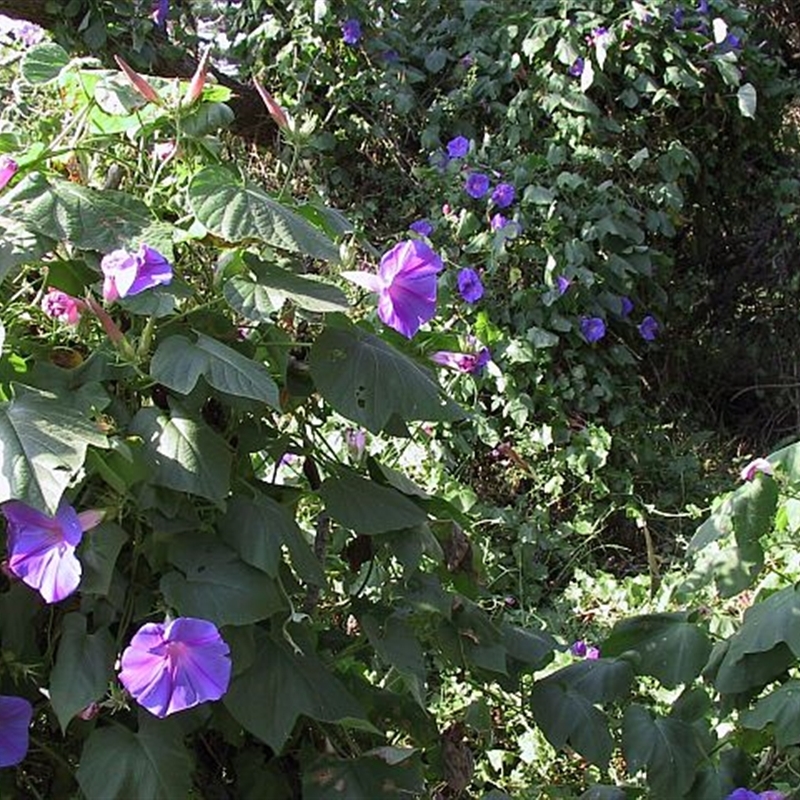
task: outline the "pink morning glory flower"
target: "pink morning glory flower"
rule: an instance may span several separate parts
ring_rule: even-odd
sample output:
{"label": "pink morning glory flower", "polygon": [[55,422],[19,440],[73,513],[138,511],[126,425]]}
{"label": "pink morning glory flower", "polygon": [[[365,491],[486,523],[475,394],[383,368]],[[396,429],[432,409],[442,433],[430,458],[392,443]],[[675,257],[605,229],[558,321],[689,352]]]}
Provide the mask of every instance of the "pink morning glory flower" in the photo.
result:
{"label": "pink morning glory flower", "polygon": [[58,289],[51,288],[43,298],[41,305],[42,310],[47,316],[64,324],[74,326],[79,323],[82,312],[86,307],[84,302]]}
{"label": "pink morning glory flower", "polygon": [[101,261],[101,269],[104,275],[103,296],[106,301],[111,302],[124,297],[134,295],[158,285],[167,284],[172,280],[172,266],[162,254],[143,243],[137,252],[133,253],[120,249],[107,254]]}
{"label": "pink morning glory flower", "polygon": [[516,193],[514,186],[508,183],[499,183],[492,192],[491,198],[494,204],[500,208],[506,208],[514,202]]}
{"label": "pink morning glory flower", "polygon": [[228,689],[231,673],[230,649],[212,622],[196,618],[180,617],[164,623],[147,623],[136,632],[121,658],[120,682],[139,704],[156,716],[162,718],[205,702],[220,699]]}
{"label": "pink morning glory flower", "polygon": [[743,467],[739,475],[743,481],[750,482],[755,479],[756,474],[761,473],[770,476],[774,475],[774,469],[771,463],[766,458],[756,458]]}
{"label": "pink morning glory flower", "polygon": [[7,185],[18,169],[18,165],[14,159],[6,155],[2,155],[0,158],[0,189],[4,188]]}
{"label": "pink morning glory flower", "polygon": [[458,289],[463,299],[468,303],[472,304],[480,300],[484,293],[484,288],[479,276],[475,271],[469,268],[465,268],[459,271],[457,278]]}
{"label": "pink morning glory flower", "polygon": [[99,523],[102,514],[93,510],[79,514],[63,500],[53,518],[19,501],[9,501],[1,507],[7,523],[8,570],[30,587],[37,590],[47,603],[58,602],[73,593],[80,583],[81,564],[74,552],[84,532]]}
{"label": "pink morning glory flower", "polygon": [[596,317],[583,317],[580,322],[580,330],[587,342],[594,343],[598,341],[604,337],[606,332],[606,327],[602,318]]}
{"label": "pink morning glory flower", "polygon": [[465,192],[475,199],[479,199],[485,195],[489,188],[490,182],[488,176],[482,173],[472,172],[467,176],[465,183]]}
{"label": "pink morning glory flower", "polygon": [[361,272],[342,272],[345,278],[371,291],[378,293],[378,316],[384,323],[411,339],[423,324],[432,319],[436,311],[437,275],[443,268],[441,258],[423,241],[411,239],[399,243],[382,256],[377,275]]}
{"label": "pink morning glory flower", "polygon": [[0,696],[0,767],[6,767],[15,765],[22,761],[27,753],[29,742],[29,728],[33,711],[31,703],[23,698],[12,696]]}

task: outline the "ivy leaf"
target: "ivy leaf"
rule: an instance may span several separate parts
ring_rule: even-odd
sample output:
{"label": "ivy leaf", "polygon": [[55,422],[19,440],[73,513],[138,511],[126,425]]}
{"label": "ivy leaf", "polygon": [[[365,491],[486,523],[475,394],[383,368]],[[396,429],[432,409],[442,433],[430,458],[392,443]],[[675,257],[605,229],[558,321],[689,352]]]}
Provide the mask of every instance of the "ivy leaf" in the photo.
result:
{"label": "ivy leaf", "polygon": [[0,502],[16,499],[54,515],[65,490],[82,468],[88,446],[107,447],[106,437],[99,432],[94,423],[57,396],[25,387],[16,386],[14,399],[0,404]]}
{"label": "ivy leaf", "polygon": [[430,373],[377,337],[349,323],[343,318],[337,318],[335,326],[328,326],[318,338],[311,350],[310,361],[311,374],[320,393],[339,413],[376,433],[381,431],[395,414],[405,422],[415,420],[442,421],[460,419],[465,415],[457,405],[442,395],[441,389]]}
{"label": "ivy leaf", "polygon": [[188,189],[189,204],[198,221],[209,231],[231,243],[259,240],[279,248],[333,262],[339,262],[338,248],[328,237],[302,217],[273,198],[256,185],[245,181],[224,167],[214,166],[205,169],[195,176]]}
{"label": "ivy leaf", "polygon": [[692,726],[680,720],[668,717],[652,717],[649,711],[634,703],[625,712],[623,723],[623,750],[628,766],[628,774],[633,775],[642,769],[646,769],[648,782],[655,795],[671,798],[683,796],[694,783],[696,768],[705,756],[698,743]]}
{"label": "ivy leaf", "polygon": [[687,621],[688,613],[665,613],[639,616],[623,620],[616,625],[608,639],[602,645],[603,654],[610,657],[618,656],[627,651],[634,650],[640,657],[635,666],[638,673],[656,676],[663,685],[671,688],[681,684],[690,682],[699,675],[708,660],[711,650],[711,643],[705,631],[699,626]]}
{"label": "ivy leaf", "polygon": [[303,652],[296,652],[283,637],[273,637],[257,631],[257,650],[254,662],[247,670],[234,678],[223,700],[226,707],[242,726],[279,753],[288,739],[300,715],[326,722],[341,722],[345,720],[364,720],[364,712],[355,699],[317,657],[312,643],[306,640],[301,629],[292,626],[289,631]]}
{"label": "ivy leaf", "polygon": [[74,716],[93,702],[102,698],[112,677],[115,654],[115,642],[105,627],[94,634],[86,634],[86,617],[78,613],[69,613],[62,619],[61,636],[54,666],[50,678],[50,699],[63,733]]}
{"label": "ivy leaf", "polygon": [[800,743],[800,680],[789,680],[777,689],[759,700],[753,709],[743,712],[740,717],[740,722],[745,728],[763,730],[769,723],[774,726],[776,742],[781,749]]}
{"label": "ivy leaf", "polygon": [[179,721],[166,719],[160,720],[144,712],[139,716],[139,730],[137,734],[119,725],[96,728],[85,742],[76,776],[79,784],[88,800],[128,800],[135,797],[151,800],[172,800],[191,796],[191,774],[193,767],[191,756],[183,744],[184,733]]}
{"label": "ivy leaf", "polygon": [[210,385],[220,391],[233,396],[249,398],[279,408],[279,397],[277,385],[265,367],[210,337],[197,333],[197,341],[193,343],[185,337],[178,335],[169,337],[161,342],[151,362],[150,372],[154,380],[186,396],[194,389],[199,378],[203,376]]}
{"label": "ivy leaf", "polygon": [[232,456],[227,444],[206,425],[177,411],[170,417],[154,408],[144,408],[139,411],[131,421],[130,430],[132,434],[141,436],[147,446],[143,455],[152,470],[151,480],[153,484],[204,497],[219,504],[227,495],[229,490]]}

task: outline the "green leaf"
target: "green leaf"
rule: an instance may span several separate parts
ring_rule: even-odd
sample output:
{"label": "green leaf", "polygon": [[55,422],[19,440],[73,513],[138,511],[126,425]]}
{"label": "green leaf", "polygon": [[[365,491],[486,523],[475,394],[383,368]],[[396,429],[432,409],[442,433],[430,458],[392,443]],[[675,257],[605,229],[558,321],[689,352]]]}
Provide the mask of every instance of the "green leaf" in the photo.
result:
{"label": "green leaf", "polygon": [[56,79],[60,74],[62,70],[70,61],[70,57],[66,50],[56,43],[42,43],[32,47],[24,54],[20,67],[21,76],[29,83],[34,85],[45,84]]}
{"label": "green leaf", "polygon": [[223,167],[214,166],[205,169],[193,178],[188,190],[189,204],[198,220],[207,230],[229,242],[234,243],[256,240],[287,250],[334,262],[339,260],[339,250],[330,239],[301,216],[280,203],[254,184],[242,181],[239,177]]}
{"label": "green leaf", "polygon": [[426,69],[431,73],[435,74],[441,71],[446,64],[448,56],[447,50],[443,48],[436,48],[427,54],[424,61]]}
{"label": "green leaf", "polygon": [[88,800],[130,800],[135,797],[150,800],[173,800],[190,796],[192,784],[191,775],[193,765],[191,757],[183,743],[183,731],[178,720],[159,720],[143,712],[140,716],[139,730],[136,734],[119,725],[95,729],[85,742],[76,776],[79,784]]}
{"label": "green leaf", "polygon": [[379,757],[366,755],[355,759],[342,759],[323,757],[314,762],[303,774],[303,800],[331,800],[338,798],[349,800],[405,800],[412,797],[421,797],[424,788],[421,765],[418,757],[407,758],[397,763],[390,763]]}
{"label": "green leaf", "polygon": [[646,769],[648,784],[657,795],[672,798],[684,795],[693,784],[697,767],[704,756],[691,725],[676,719],[657,716],[653,718],[648,710],[634,703],[625,712],[623,723],[623,750],[628,767],[628,773],[632,776],[642,769]]}
{"label": "green leaf", "polygon": [[103,697],[112,678],[115,655],[115,642],[108,630],[104,628],[94,634],[86,634],[86,617],[78,613],[69,613],[62,619],[61,634],[55,664],[50,676],[50,699],[63,733],[72,719],[91,703],[99,700]]}
{"label": "green leaf", "polygon": [[236,397],[243,397],[266,403],[276,409],[280,407],[278,387],[265,367],[231,348],[201,333],[196,333],[197,340],[194,344],[184,336],[171,336],[161,342],[151,362],[150,373],[154,380],[186,396],[194,389],[199,378],[203,376],[210,385],[220,391]]}
{"label": "green leaf", "polygon": [[313,643],[307,641],[301,628],[293,626],[289,629],[295,641],[302,649],[301,653],[296,652],[283,637],[267,635],[257,630],[257,652],[253,664],[244,672],[234,678],[223,701],[227,709],[242,726],[279,753],[288,739],[300,715],[325,722],[339,722],[349,719],[363,719],[364,713],[356,700],[316,656]]}
{"label": "green leaf", "polygon": [[85,533],[79,547],[78,554],[83,570],[79,590],[85,594],[107,595],[111,584],[113,570],[120,551],[122,547],[128,539],[127,533],[115,523],[103,523]]}
{"label": "green leaf", "polygon": [[271,316],[276,310],[271,292],[265,287],[260,285],[249,278],[241,275],[235,275],[225,282],[223,289],[224,296],[230,307],[247,319],[254,322],[271,322]]}
{"label": "green leaf", "polygon": [[523,628],[505,623],[501,627],[503,642],[509,656],[529,668],[529,671],[540,669],[550,658],[556,647],[556,642],[551,635],[543,631]]}
{"label": "green leaf", "polygon": [[218,102],[203,102],[195,107],[192,111],[183,118],[181,125],[182,131],[185,135],[198,138],[206,135],[215,133],[224,128],[228,127],[234,119],[235,115],[231,108],[224,103]]}
{"label": "green leaf", "polygon": [[57,396],[27,388],[16,386],[13,400],[0,404],[0,503],[14,498],[35,507],[55,513],[63,492],[77,475],[84,463],[87,446],[107,447],[106,437],[99,433],[94,423]]}
{"label": "green leaf", "polygon": [[310,365],[312,376],[319,392],[339,413],[376,433],[382,430],[394,414],[406,422],[414,420],[442,421],[460,419],[465,415],[453,402],[443,396],[439,386],[427,371],[377,337],[345,322],[340,326],[337,319],[337,326],[328,326],[318,338],[311,350]]}
{"label": "green leaf", "polygon": [[755,117],[757,105],[757,93],[755,88],[752,84],[748,82],[739,87],[737,94],[738,105],[741,114],[746,117],[751,118]]}
{"label": "green leaf", "polygon": [[325,505],[327,513],[341,525],[358,533],[367,534],[377,534],[414,526],[427,521],[427,513],[405,496],[392,488],[382,486],[349,471],[342,470],[335,476],[325,480],[318,491]]}
{"label": "green leaf", "polygon": [[634,651],[640,656],[635,665],[637,673],[656,676],[663,685],[671,688],[684,683],[688,683],[698,676],[707,662],[711,651],[711,643],[706,632],[699,626],[687,621],[688,613],[663,613],[646,615],[625,619],[616,624],[608,639],[602,645],[603,654],[610,657],[620,656],[627,651]]}
{"label": "green leaf", "polygon": [[800,680],[790,680],[764,697],[760,698],[755,707],[742,713],[739,720],[745,728],[762,730],[769,724],[774,725],[775,737],[778,747],[785,748],[800,743]]}
{"label": "green leaf", "polygon": [[29,230],[60,241],[67,241],[81,249],[109,252],[123,245],[139,246],[143,231],[154,221],[146,205],[136,198],[118,191],[94,189],[67,181],[55,181],[51,184],[40,175],[33,175],[16,188],[8,208],[9,216],[24,223]]}
{"label": "green leaf", "polygon": [[228,495],[232,459],[230,450],[225,441],[204,424],[197,420],[182,415],[180,411],[174,411],[171,417],[154,408],[145,408],[137,412],[130,425],[130,433],[143,437],[146,447],[143,457],[152,470],[151,480],[153,484],[204,497],[213,502],[220,503]]}

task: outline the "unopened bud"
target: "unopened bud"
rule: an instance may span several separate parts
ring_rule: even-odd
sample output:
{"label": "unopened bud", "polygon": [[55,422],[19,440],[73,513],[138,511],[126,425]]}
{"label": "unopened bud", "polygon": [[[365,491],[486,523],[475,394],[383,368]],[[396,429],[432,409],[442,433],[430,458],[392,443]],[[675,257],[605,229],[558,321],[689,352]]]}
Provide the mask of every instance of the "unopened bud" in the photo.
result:
{"label": "unopened bud", "polygon": [[120,68],[128,78],[136,90],[147,100],[157,104],[161,104],[161,99],[157,93],[144,78],[140,75],[119,56],[115,54],[114,59]]}

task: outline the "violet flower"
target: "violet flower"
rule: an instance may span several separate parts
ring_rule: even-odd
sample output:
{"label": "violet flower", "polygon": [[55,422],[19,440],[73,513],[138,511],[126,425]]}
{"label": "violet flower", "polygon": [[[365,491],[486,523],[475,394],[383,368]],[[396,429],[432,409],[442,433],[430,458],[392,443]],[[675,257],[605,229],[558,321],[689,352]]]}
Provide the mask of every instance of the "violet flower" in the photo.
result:
{"label": "violet flower", "polygon": [[502,229],[508,225],[509,221],[505,216],[498,212],[491,217],[490,222],[490,226],[492,231],[496,231]]}
{"label": "violet flower", "polygon": [[584,59],[581,57],[577,57],[573,63],[569,68],[568,73],[570,76],[578,78],[583,74],[585,63]]}
{"label": "violet flower", "polygon": [[556,279],[556,283],[557,289],[559,296],[563,296],[567,292],[573,282],[564,275],[559,275]]}
{"label": "violet flower", "polygon": [[4,188],[7,185],[18,169],[18,164],[14,159],[6,155],[0,155],[0,189]]}
{"label": "violet flower", "polygon": [[156,0],[151,14],[151,18],[156,26],[160,28],[165,28],[169,12],[169,0]]}
{"label": "violet flower", "polygon": [[491,360],[491,354],[488,348],[484,347],[477,352],[467,353],[463,352],[441,351],[437,351],[430,356],[430,359],[437,364],[465,373],[476,374]]}
{"label": "violet flower", "polygon": [[230,649],[212,622],[196,618],[180,617],[164,623],[146,623],[136,632],[121,657],[120,681],[137,703],[159,718],[220,698],[227,692],[231,675]]}
{"label": "violet flower", "polygon": [[570,651],[574,656],[591,660],[599,659],[600,655],[600,651],[598,647],[592,645],[588,645],[584,640],[577,640],[570,646]]}
{"label": "violet flower", "polygon": [[489,188],[490,182],[488,176],[482,173],[472,172],[467,177],[464,188],[468,195],[475,199],[479,199],[485,195]]}
{"label": "violet flower", "polygon": [[49,317],[67,325],[75,326],[79,323],[82,311],[87,307],[83,301],[52,287],[43,298],[41,304],[42,311]]}
{"label": "violet flower", "polygon": [[626,296],[620,297],[621,309],[620,314],[623,318],[627,318],[634,309],[634,305],[631,299]]}
{"label": "violet flower", "polygon": [[725,800],[785,800],[785,795],[781,792],[774,790],[769,790],[759,793],[743,788],[737,788],[726,797]]}
{"label": "violet flower", "polygon": [[659,329],[658,323],[653,316],[647,315],[637,327],[642,338],[647,341],[654,341],[658,333]]}
{"label": "violet flower", "polygon": [[103,297],[108,302],[134,295],[156,286],[170,283],[173,277],[172,266],[162,254],[143,243],[135,254],[122,249],[107,254],[101,261],[101,269],[105,277],[103,288]]}
{"label": "violet flower", "polygon": [[505,209],[513,203],[515,199],[515,187],[508,183],[500,183],[495,188],[491,196],[491,200],[497,207]]}
{"label": "violet flower", "polygon": [[409,225],[409,229],[421,236],[428,237],[430,236],[434,229],[429,220],[423,218],[415,221]]}
{"label": "violet flower", "polygon": [[399,243],[382,256],[377,275],[364,272],[343,272],[343,276],[354,283],[378,294],[378,316],[384,323],[409,339],[413,337],[422,325],[432,319],[436,311],[437,275],[443,268],[441,258],[425,243],[419,240],[411,239]]}
{"label": "violet flower", "polygon": [[465,157],[469,151],[469,140],[463,136],[457,136],[449,141],[446,146],[448,156],[452,159],[457,159]]}
{"label": "violet flower", "polygon": [[583,317],[580,322],[580,331],[588,343],[595,343],[604,337],[606,333],[606,328],[605,323],[602,318],[596,317]]}
{"label": "violet flower", "polygon": [[342,38],[345,44],[353,46],[358,44],[362,37],[362,31],[360,21],[354,18],[350,18],[341,24]]}
{"label": "violet flower", "polygon": [[770,476],[774,475],[774,469],[772,464],[766,458],[756,458],[743,467],[740,473],[740,477],[743,481],[752,482],[755,478],[756,474],[760,473]]}
{"label": "violet flower", "polygon": [[464,268],[458,272],[457,278],[458,290],[464,300],[468,303],[472,304],[480,300],[484,293],[484,288],[479,276],[475,271],[470,268]]}
{"label": "violet flower", "polygon": [[349,453],[354,460],[359,460],[364,452],[366,444],[366,432],[362,429],[351,429],[346,429],[345,436],[345,442]]}
{"label": "violet flower", "polygon": [[94,510],[78,514],[63,499],[53,518],[19,501],[9,501],[1,507],[7,523],[8,570],[29,586],[37,590],[47,603],[57,602],[72,594],[79,586],[82,569],[75,552],[84,532],[99,523],[102,515]]}
{"label": "violet flower", "polygon": [[13,696],[0,696],[0,767],[7,767],[15,765],[22,761],[27,754],[29,743],[29,728],[33,712],[32,704],[24,698]]}

